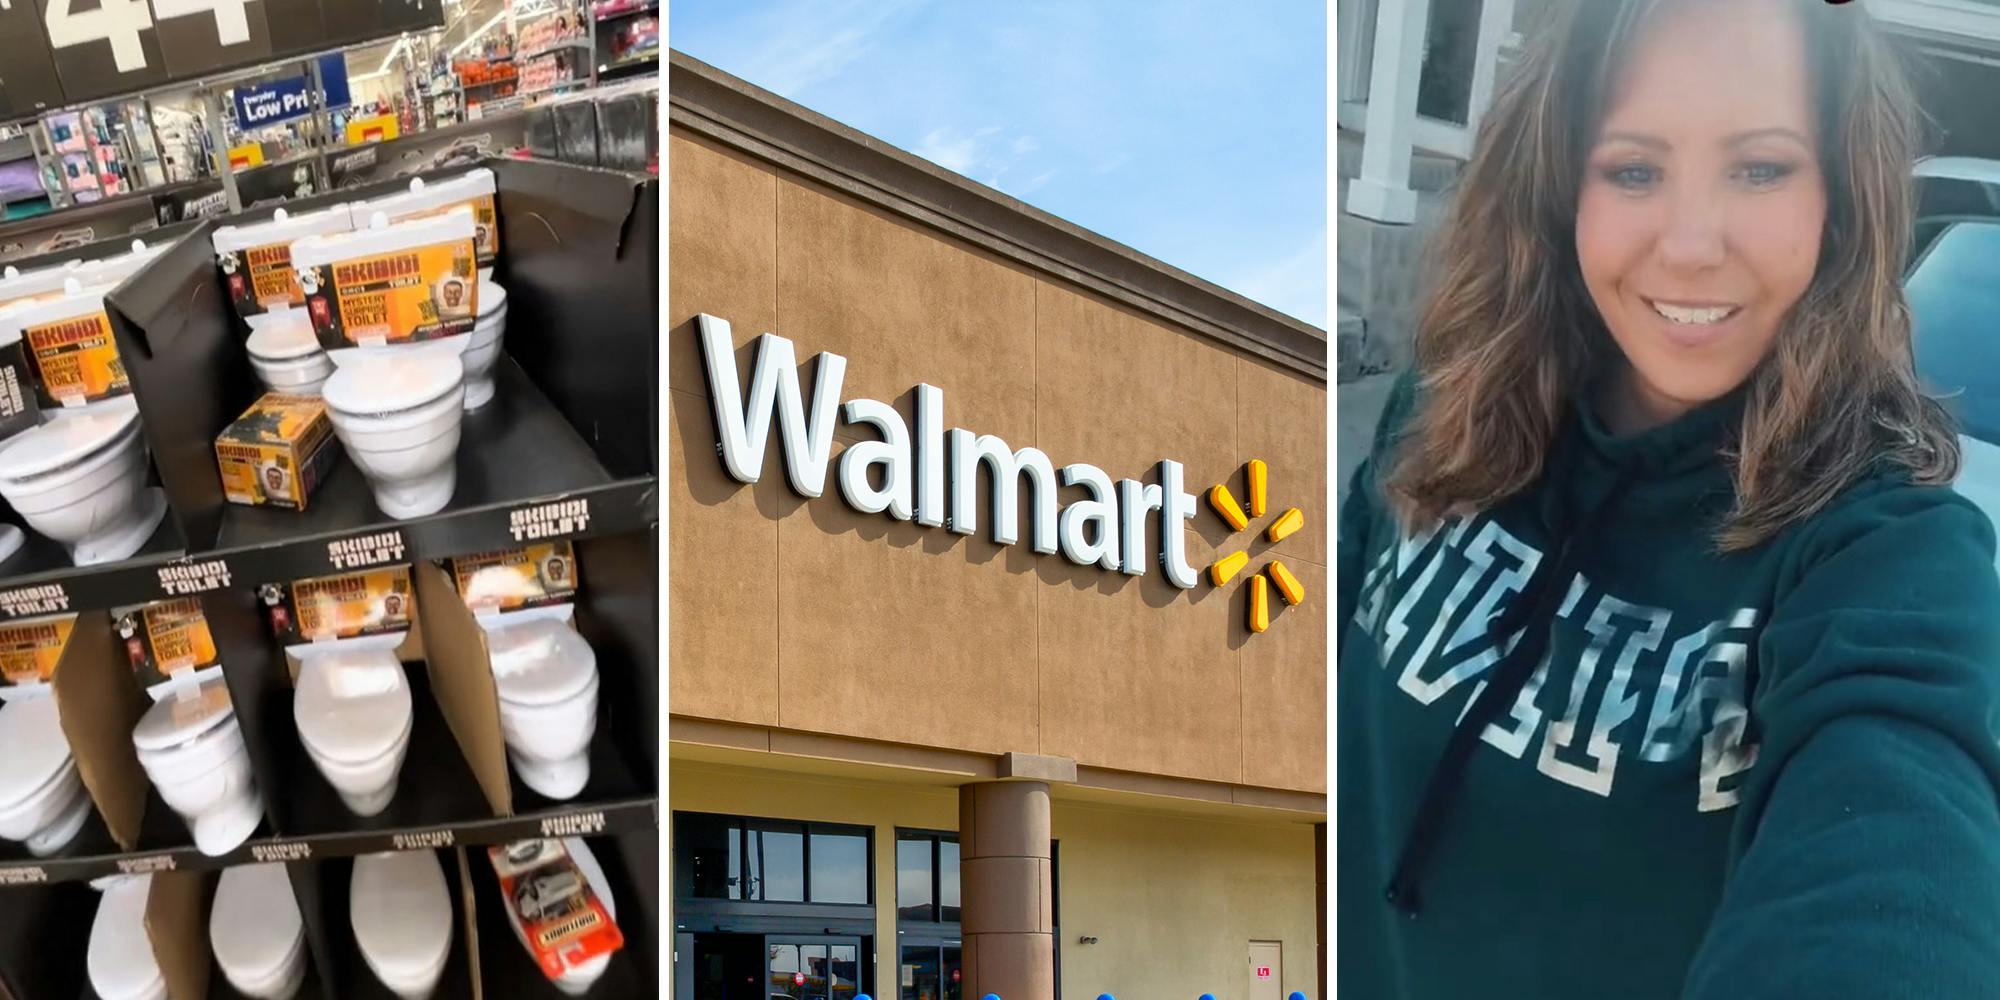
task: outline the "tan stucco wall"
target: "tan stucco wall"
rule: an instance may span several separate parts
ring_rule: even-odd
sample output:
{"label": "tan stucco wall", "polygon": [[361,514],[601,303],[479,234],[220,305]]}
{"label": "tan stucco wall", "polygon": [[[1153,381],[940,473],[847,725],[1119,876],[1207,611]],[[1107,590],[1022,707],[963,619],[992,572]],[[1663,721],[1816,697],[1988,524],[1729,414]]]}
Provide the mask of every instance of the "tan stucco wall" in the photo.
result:
{"label": "tan stucco wall", "polygon": [[[1221,1000],[1241,1000],[1249,994],[1248,946],[1252,940],[1282,943],[1282,992],[1302,991],[1316,996],[1316,912],[1313,826],[1166,815],[1057,800],[1052,811],[1052,836],[1059,843],[1063,1000],[1092,1000],[1105,991],[1119,998],[1194,997],[1208,991]],[[1081,936],[1097,936],[1095,945],[1078,944]]]}
{"label": "tan stucco wall", "polygon": [[[1207,816],[1068,800],[1060,786],[1053,790],[1051,833],[1060,846],[1059,896],[1063,1000],[1092,1000],[1105,991],[1122,998],[1191,997],[1208,990],[1222,1000],[1239,1000],[1248,993],[1247,944],[1256,939],[1282,942],[1284,989],[1314,993],[1316,935],[1313,827],[1296,820]],[[955,831],[958,820],[958,791],[951,787],[832,777],[673,760],[668,783],[671,809],[864,825],[874,827],[877,984],[897,982],[896,953],[881,943],[894,940],[894,837],[897,827]],[[1097,936],[1096,945],[1078,944],[1081,936]]]}
{"label": "tan stucco wall", "polygon": [[[1325,387],[1027,271],[740,155],[676,133],[670,137],[670,710],[677,715],[989,753],[1014,751],[1071,757],[1083,765],[1324,793],[1327,551]],[[1150,480],[1164,457],[1184,463],[1190,494],[1223,480],[1243,497],[1242,463],[1260,457],[1271,466],[1271,513],[1235,535],[1204,504],[1187,531],[1190,563],[1203,571],[1215,555],[1248,547],[1253,569],[1281,556],[1309,594],[1256,637],[1246,630],[1247,587],[1175,589],[1155,566],[1137,579],[1034,554],[1024,541],[1008,548],[974,538],[853,512],[832,485],[840,447],[865,435],[841,424],[825,496],[807,503],[786,486],[775,430],[759,484],[744,487],[721,470],[692,318],[704,312],[731,322],[745,383],[755,356],[747,345],[767,330],[793,340],[802,362],[823,350],[849,359],[841,397],[890,401],[911,421],[910,390],[921,381],[944,389],[946,424],[1044,450],[1056,465],[1087,462],[1118,478]],[[1305,511],[1306,528],[1273,548],[1260,535],[1271,518],[1293,504]]]}

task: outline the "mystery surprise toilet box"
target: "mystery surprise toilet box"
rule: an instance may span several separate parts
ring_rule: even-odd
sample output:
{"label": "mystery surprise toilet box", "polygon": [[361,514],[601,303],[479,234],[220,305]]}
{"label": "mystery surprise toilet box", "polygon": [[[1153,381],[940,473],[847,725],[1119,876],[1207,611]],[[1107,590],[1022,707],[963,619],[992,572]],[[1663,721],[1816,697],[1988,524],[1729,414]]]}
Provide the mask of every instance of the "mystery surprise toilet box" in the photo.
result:
{"label": "mystery surprise toilet box", "polygon": [[114,287],[109,284],[85,285],[72,277],[59,295],[18,303],[0,310],[0,345],[17,341],[24,345],[36,396],[41,407],[77,407],[131,393],[131,385],[105,310],[104,297]]}
{"label": "mystery surprise toilet box", "polygon": [[266,393],[218,436],[214,445],[226,500],[237,504],[274,506],[304,510],[312,493],[330,472],[339,450],[325,402],[318,396]]}
{"label": "mystery surprise toilet box", "polygon": [[431,182],[413,177],[407,191],[384,196],[366,203],[356,211],[365,213],[382,212],[393,222],[435,216],[463,206],[473,212],[475,225],[474,241],[478,268],[485,269],[493,267],[500,251],[500,239],[495,200],[497,188],[495,176],[491,170],[479,168],[459,176]]}
{"label": "mystery surprise toilet box", "polygon": [[77,615],[69,614],[19,620],[0,625],[0,682],[10,686],[49,684],[52,679],[75,625]]}
{"label": "mystery surprise toilet box", "polygon": [[479,617],[572,603],[580,583],[573,548],[567,540],[549,543],[452,558],[449,562],[454,584],[469,610]]}
{"label": "mystery surprise toilet box", "polygon": [[218,652],[198,598],[181,598],[153,603],[133,608],[115,609],[113,613],[114,628],[140,685],[150,690],[188,674],[220,665]]}
{"label": "mystery surprise toilet box", "polygon": [[461,207],[442,215],[392,224],[380,211],[369,217],[368,227],[351,233],[305,237],[292,244],[292,258],[315,334],[328,353],[355,348],[380,348],[442,339],[471,333],[478,315],[478,279],[473,241],[475,228],[471,211]]}
{"label": "mystery surprise toilet box", "polygon": [[222,226],[213,233],[212,242],[230,301],[243,319],[305,305],[305,297],[292,262],[292,244],[302,237],[349,232],[354,227],[348,205],[342,204],[320,211],[293,216],[281,207],[270,221],[246,226]]}

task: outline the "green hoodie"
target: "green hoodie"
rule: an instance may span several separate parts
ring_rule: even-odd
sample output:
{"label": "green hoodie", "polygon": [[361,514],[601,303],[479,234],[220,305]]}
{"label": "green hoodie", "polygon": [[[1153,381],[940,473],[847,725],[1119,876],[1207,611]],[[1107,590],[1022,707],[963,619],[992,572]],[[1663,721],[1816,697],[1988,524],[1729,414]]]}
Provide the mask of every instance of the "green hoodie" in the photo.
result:
{"label": "green hoodie", "polygon": [[[1742,407],[1723,400],[1641,435],[1614,439],[1581,407],[1565,422],[1539,482],[1518,497],[1415,538],[1400,536],[1377,474],[1415,402],[1408,376],[1390,400],[1370,458],[1355,474],[1337,538],[1337,980],[1342,995],[1375,1000],[1675,998],[1951,999],[2000,997],[2000,602],[1993,525],[1950,489],[1920,487],[1886,471],[1853,486],[1823,511],[1750,551],[1719,554],[1710,538],[1734,491],[1718,450]],[[1492,681],[1484,728],[1460,725]],[[1461,728],[1459,765],[1439,765]]]}

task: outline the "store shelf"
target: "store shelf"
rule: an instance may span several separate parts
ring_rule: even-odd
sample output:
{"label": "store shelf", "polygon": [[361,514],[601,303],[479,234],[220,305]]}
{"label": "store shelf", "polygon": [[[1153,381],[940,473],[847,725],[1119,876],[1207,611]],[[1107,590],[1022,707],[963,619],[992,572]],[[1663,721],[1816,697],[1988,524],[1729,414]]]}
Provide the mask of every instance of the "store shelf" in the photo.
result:
{"label": "store shelf", "polygon": [[529,90],[522,90],[521,96],[530,97],[562,91],[574,87],[590,85],[592,81],[588,79],[575,79]]}
{"label": "store shelf", "polygon": [[74,566],[66,549],[28,528],[22,548],[0,566],[0,622],[88,608],[103,608],[160,599],[164,596],[159,568],[177,559],[187,548],[176,520],[169,514],[137,556],[122,561],[85,567]]}
{"label": "store shelf", "polygon": [[[228,505],[216,548],[190,555],[174,517],[166,518],[140,555],[120,562],[88,567],[73,567],[65,549],[30,530],[22,549],[0,567],[0,621],[162,600],[221,588],[289,580],[411,560],[439,558],[518,545],[529,539],[516,533],[515,518],[538,525],[536,541],[643,530],[657,520],[657,485],[653,477],[614,481],[588,447],[511,359],[502,359],[495,402],[466,417],[458,460],[458,487],[451,504],[438,515],[398,522],[382,516],[360,471],[343,457],[304,511]],[[214,586],[188,580],[191,567]],[[355,546],[363,538],[380,544]]]}
{"label": "store shelf", "polygon": [[591,38],[582,36],[566,39],[527,51],[516,57],[522,61],[526,61],[542,56],[575,49],[591,49],[593,44]]}
{"label": "store shelf", "polygon": [[656,67],[658,63],[658,51],[656,50],[642,56],[624,58],[601,66],[599,70],[600,80],[616,77],[633,71]]}
{"label": "store shelf", "polygon": [[[589,447],[511,358],[504,355],[496,371],[497,394],[489,405],[465,415],[458,454],[456,491],[449,505],[438,514],[398,522],[381,514],[361,470],[343,456],[303,512],[235,504],[226,509],[218,546],[237,585],[271,582],[514,546],[530,541],[639,530],[658,520],[655,479],[613,481]],[[532,537],[515,532],[516,520],[552,529]]]}
{"label": "store shelf", "polygon": [[[250,863],[344,858],[362,854],[433,846],[486,845],[547,836],[592,835],[657,827],[658,798],[648,794],[611,801],[582,801],[548,809],[518,812],[512,817],[470,820],[453,823],[350,830],[308,837],[255,836],[235,851],[219,857],[204,856],[191,846],[147,848],[143,838],[140,851],[118,852],[99,822],[95,831],[104,839],[91,841],[92,829],[88,826],[68,850],[51,859],[9,859],[0,863],[0,893],[13,886],[89,880],[108,875],[166,870],[181,871],[214,870]],[[155,797],[149,805],[148,822],[165,806]],[[169,813],[165,823],[179,822]]]}

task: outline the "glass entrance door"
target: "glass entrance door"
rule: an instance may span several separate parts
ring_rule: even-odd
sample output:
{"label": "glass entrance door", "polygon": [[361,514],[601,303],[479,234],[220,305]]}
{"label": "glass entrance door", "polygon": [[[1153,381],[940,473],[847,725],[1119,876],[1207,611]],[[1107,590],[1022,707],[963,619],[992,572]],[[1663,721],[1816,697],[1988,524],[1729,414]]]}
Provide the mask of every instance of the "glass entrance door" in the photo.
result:
{"label": "glass entrance door", "polygon": [[859,991],[861,952],[860,938],[825,937],[771,937],[766,939],[766,967],[767,1000],[854,1000]]}

